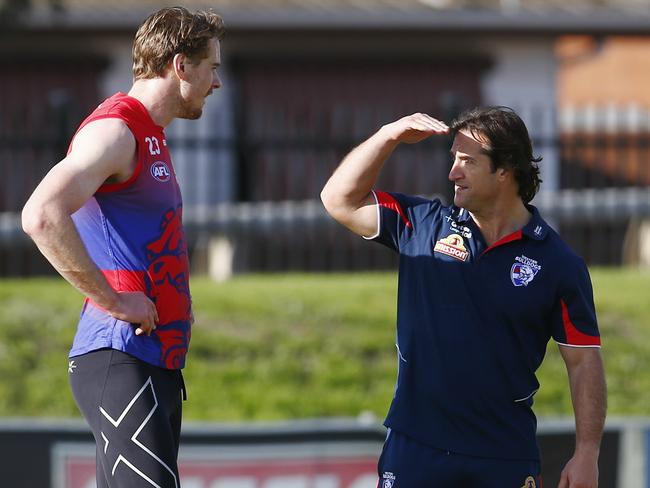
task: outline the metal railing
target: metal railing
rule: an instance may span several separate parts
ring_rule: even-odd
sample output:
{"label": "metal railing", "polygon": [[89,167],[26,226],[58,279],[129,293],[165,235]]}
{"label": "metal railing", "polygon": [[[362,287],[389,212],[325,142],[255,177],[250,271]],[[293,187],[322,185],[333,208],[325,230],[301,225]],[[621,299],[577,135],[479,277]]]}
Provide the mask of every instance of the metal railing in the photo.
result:
{"label": "metal railing", "polygon": [[[225,278],[231,273],[268,271],[314,271],[388,269],[395,267],[397,259],[393,253],[380,246],[362,240],[332,220],[326,213],[319,200],[303,201],[228,203],[211,206],[195,206],[184,211],[184,220],[196,272],[207,272],[220,266]],[[637,246],[642,236],[630,237],[641,223],[650,218],[650,188],[610,188],[606,189],[568,190],[540,194],[533,202],[548,221],[557,228],[573,248],[591,264],[630,264],[630,260],[643,261],[643,255]],[[37,254],[30,258],[35,251],[27,236],[21,231],[18,213],[1,213],[0,218],[0,247],[5,250],[4,274],[39,274],[48,271],[48,267]],[[636,246],[629,241],[636,239]]]}

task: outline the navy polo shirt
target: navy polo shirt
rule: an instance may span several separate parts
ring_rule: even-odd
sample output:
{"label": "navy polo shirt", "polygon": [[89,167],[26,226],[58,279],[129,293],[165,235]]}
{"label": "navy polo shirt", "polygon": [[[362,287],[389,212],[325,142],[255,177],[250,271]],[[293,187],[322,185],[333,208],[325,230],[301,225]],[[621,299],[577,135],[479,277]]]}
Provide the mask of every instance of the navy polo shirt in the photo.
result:
{"label": "navy polo shirt", "polygon": [[536,437],[536,419],[532,410],[533,396],[540,386],[534,374],[543,360],[549,338],[565,346],[599,347],[600,343],[590,279],[584,261],[571,250],[540,216],[535,207],[527,206],[533,217],[526,226],[489,247],[467,211],[454,206],[444,207],[440,201],[375,191],[380,224],[378,234],[371,238],[400,253],[397,319],[398,379],[394,397],[384,425],[433,447],[474,456],[513,459],[539,459]]}

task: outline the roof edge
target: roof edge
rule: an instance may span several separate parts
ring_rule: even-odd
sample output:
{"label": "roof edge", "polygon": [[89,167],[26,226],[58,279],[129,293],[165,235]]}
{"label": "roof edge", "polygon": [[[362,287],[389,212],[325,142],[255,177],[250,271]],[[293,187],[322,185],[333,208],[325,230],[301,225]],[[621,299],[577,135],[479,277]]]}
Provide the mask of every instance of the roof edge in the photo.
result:
{"label": "roof edge", "polygon": [[[325,10],[294,7],[290,8],[258,9],[240,7],[221,8],[217,11],[225,19],[228,30],[261,30],[265,31],[292,30],[326,31],[331,30],[383,30],[388,29],[429,31],[443,33],[450,33],[462,30],[500,34],[552,34],[575,33],[610,34],[650,34],[650,11],[627,11],[608,9],[573,10],[569,9],[537,10],[516,9],[511,11],[479,10],[444,10],[428,8],[409,9],[381,8],[372,9],[346,8]],[[87,29],[116,30],[134,29],[152,11],[148,9],[111,10],[85,9],[80,8],[73,11],[34,11],[19,17],[14,27],[32,30],[48,30],[52,29],[83,30]]]}

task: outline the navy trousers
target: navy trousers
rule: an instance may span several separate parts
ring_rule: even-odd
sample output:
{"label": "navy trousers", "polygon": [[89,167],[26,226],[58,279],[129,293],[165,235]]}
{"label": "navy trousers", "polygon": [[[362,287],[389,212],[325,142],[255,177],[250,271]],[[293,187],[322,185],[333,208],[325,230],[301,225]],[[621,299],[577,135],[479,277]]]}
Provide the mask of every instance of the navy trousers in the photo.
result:
{"label": "navy trousers", "polygon": [[516,460],[487,458],[464,455],[430,447],[396,431],[390,431],[383,448],[378,465],[379,482],[377,488],[541,488],[540,463],[536,460]]}

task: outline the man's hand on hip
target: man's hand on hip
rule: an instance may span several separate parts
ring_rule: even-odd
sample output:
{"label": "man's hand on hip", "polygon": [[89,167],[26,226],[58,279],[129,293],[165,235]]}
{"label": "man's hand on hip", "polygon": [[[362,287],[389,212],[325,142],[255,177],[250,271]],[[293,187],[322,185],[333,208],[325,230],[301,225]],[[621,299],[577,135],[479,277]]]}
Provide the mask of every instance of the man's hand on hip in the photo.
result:
{"label": "man's hand on hip", "polygon": [[138,335],[146,334],[148,337],[155,328],[159,319],[155,304],[142,292],[136,291],[134,292],[118,292],[118,298],[116,303],[109,311],[114,318],[137,325],[135,333]]}

